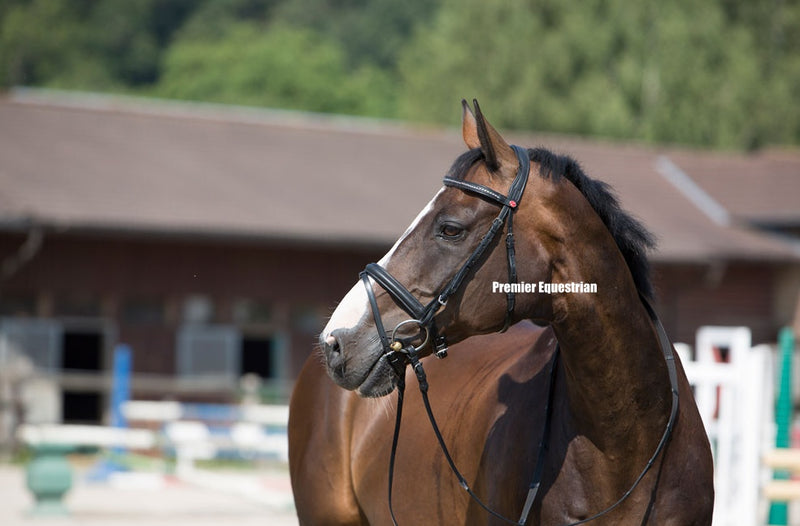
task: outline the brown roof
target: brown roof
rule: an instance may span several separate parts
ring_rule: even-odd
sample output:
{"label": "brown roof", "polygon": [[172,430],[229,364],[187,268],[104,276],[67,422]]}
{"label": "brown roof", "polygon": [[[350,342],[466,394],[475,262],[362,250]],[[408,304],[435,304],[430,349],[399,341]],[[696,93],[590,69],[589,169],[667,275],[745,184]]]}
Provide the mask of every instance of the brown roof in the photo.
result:
{"label": "brown roof", "polygon": [[669,157],[684,170],[690,173],[692,178],[705,191],[712,196],[738,221],[773,225],[800,226],[800,152],[767,150],[747,155],[735,153],[677,152]]}
{"label": "brown roof", "polygon": [[[13,229],[31,221],[65,228],[237,236],[310,242],[388,244],[398,237],[441,184],[441,177],[464,146],[455,131],[425,130],[374,121],[251,109],[21,91],[0,100],[0,225]],[[664,174],[664,165],[695,175],[706,154],[671,153],[644,147],[556,137],[514,137],[520,145],[545,146],[577,158],[589,174],[614,186],[624,207],[643,220],[660,240],[655,260],[699,261],[723,258],[788,260],[800,257],[794,247],[736,223],[717,223]],[[771,193],[740,195],[722,183],[719,201],[724,206],[735,203],[735,211],[770,210]],[[740,177],[745,179],[751,158],[713,156],[714,166],[732,163]],[[717,192],[716,182],[723,168],[700,180],[709,193]],[[784,195],[779,203],[781,214],[792,215],[798,210]],[[800,155],[788,155],[788,164],[798,166]]]}

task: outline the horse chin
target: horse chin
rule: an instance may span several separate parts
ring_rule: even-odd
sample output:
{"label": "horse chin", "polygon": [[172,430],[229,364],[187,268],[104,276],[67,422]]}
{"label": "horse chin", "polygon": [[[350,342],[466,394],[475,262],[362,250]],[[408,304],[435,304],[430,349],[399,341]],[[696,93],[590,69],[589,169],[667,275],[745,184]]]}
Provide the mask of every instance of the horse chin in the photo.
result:
{"label": "horse chin", "polygon": [[[355,392],[362,397],[373,398],[389,395],[397,385],[398,377],[396,372],[388,362],[380,347],[364,350],[360,353],[356,352],[345,358],[338,353],[325,353],[327,374],[339,387]],[[349,346],[352,352],[352,346]]]}
{"label": "horse chin", "polygon": [[397,374],[391,366],[390,366],[382,355],[361,384],[356,388],[356,392],[362,397],[367,398],[376,398],[388,395],[393,392],[397,384],[398,378]]}

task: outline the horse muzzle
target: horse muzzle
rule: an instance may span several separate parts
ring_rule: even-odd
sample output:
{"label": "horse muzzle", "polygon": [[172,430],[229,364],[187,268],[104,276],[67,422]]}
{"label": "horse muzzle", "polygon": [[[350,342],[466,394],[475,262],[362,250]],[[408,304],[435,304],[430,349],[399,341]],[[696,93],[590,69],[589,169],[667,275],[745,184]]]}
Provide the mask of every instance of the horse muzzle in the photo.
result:
{"label": "horse muzzle", "polygon": [[321,335],[319,343],[324,357],[328,374],[335,383],[344,389],[356,391],[362,396],[369,397],[382,396],[391,392],[396,385],[398,376],[396,371],[386,358],[380,345],[374,336],[361,334],[361,331],[350,329],[335,329],[329,333]]}

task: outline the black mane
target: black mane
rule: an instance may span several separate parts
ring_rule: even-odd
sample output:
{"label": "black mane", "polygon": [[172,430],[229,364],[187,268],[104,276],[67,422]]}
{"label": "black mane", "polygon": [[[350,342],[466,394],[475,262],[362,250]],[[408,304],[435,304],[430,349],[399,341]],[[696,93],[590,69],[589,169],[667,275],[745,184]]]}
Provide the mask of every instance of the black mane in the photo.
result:
{"label": "black mane", "polygon": [[[584,173],[578,162],[567,156],[555,154],[544,148],[528,149],[528,155],[532,162],[539,164],[539,175],[546,178],[551,177],[555,179],[565,177],[580,191],[601,219],[613,237],[626,262],[638,291],[650,300],[653,296],[653,290],[650,278],[650,267],[646,252],[655,246],[654,237],[640,222],[622,210],[610,186],[604,182],[592,179]],[[479,148],[468,151],[457,157],[447,176],[462,180],[471,166],[483,157]]]}

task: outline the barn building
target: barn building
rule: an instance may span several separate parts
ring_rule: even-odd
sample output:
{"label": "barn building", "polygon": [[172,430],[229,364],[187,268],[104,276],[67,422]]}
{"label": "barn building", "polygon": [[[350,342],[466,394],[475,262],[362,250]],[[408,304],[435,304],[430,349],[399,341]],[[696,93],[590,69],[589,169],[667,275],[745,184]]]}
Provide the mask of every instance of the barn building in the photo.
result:
{"label": "barn building", "polygon": [[[378,260],[440,186],[442,176],[463,147],[457,130],[421,129],[396,123],[286,112],[39,91],[13,91],[0,99],[0,360],[23,354],[58,387],[61,422],[100,422],[106,420],[113,348],[122,341],[133,348],[133,397],[140,399],[235,401],[243,374],[252,373],[262,379],[265,399],[286,399],[301,365],[314,350],[317,335],[336,301],[354,284],[365,263]],[[660,240],[653,257],[660,315],[672,340],[692,343],[699,325],[747,325],[758,342],[774,342],[778,330],[796,315],[800,275],[800,152],[772,150],[752,154],[716,153],[554,136],[513,135],[518,145],[545,146],[577,158],[588,173],[613,185],[624,207],[644,221]]]}

